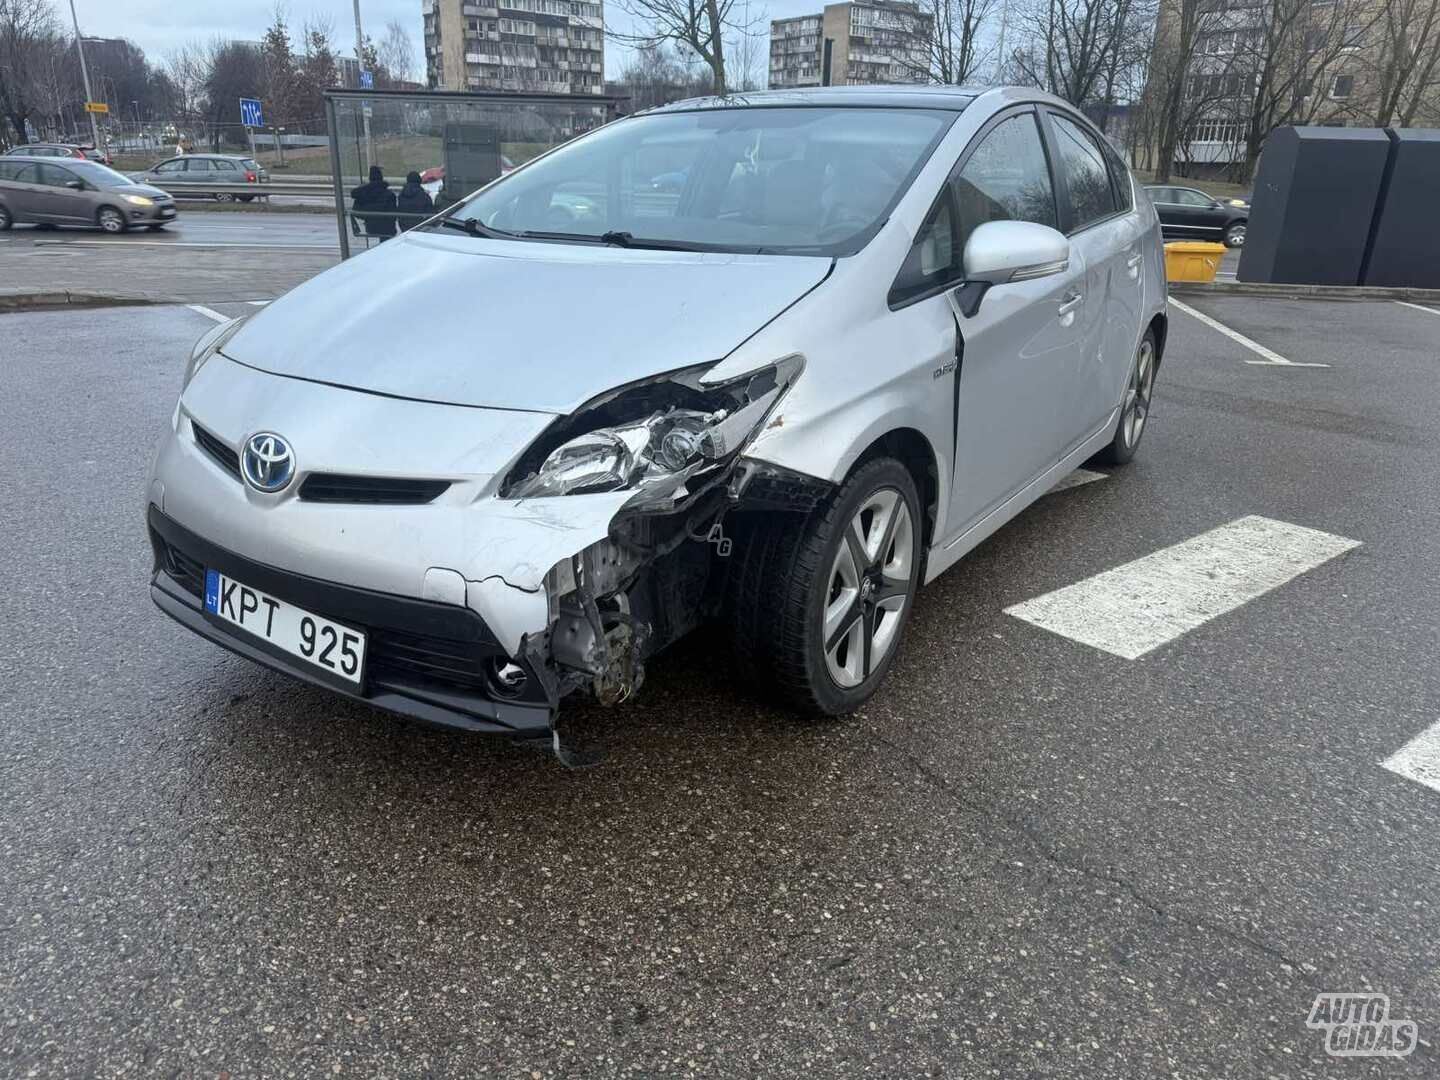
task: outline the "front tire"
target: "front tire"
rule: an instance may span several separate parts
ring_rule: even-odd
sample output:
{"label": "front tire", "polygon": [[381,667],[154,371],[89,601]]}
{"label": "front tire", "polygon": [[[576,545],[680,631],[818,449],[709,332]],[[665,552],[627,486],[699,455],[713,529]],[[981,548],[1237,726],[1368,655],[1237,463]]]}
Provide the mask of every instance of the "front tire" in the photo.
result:
{"label": "front tire", "polygon": [[913,607],[922,564],[922,517],[916,485],[908,469],[894,458],[876,458],[859,467],[828,501],[805,517],[787,515],[759,522],[745,535],[731,579],[731,625],[735,651],[746,678],[760,678],[785,703],[811,714],[838,715],[853,712],[874,694],[891,667]]}
{"label": "front tire", "polygon": [[123,214],[114,207],[104,206],[97,212],[97,223],[104,232],[111,234],[117,234],[125,232],[128,224]]}
{"label": "front tire", "polygon": [[1158,360],[1158,352],[1153,328],[1148,327],[1139,344],[1121,404],[1119,417],[1111,443],[1095,455],[1093,460],[1110,465],[1125,465],[1134,458],[1148,421]]}
{"label": "front tire", "polygon": [[214,197],[217,202],[222,203],[226,203],[234,201],[235,197],[233,194],[227,193],[217,193]]}

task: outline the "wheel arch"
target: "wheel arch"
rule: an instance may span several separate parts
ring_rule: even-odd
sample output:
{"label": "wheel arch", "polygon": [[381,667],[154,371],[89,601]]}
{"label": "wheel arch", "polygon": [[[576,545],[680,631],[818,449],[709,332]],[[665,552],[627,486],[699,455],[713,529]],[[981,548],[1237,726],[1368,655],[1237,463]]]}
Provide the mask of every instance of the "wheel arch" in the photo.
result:
{"label": "wheel arch", "polygon": [[1168,331],[1168,314],[1161,312],[1153,316],[1148,325],[1148,329],[1153,333],[1156,343],[1156,356],[1155,360],[1157,368],[1163,359]]}
{"label": "wheel arch", "polygon": [[847,477],[868,462],[880,457],[891,457],[901,462],[911,474],[921,499],[924,519],[922,530],[922,557],[933,542],[938,521],[940,492],[938,459],[929,440],[917,428],[899,427],[886,432],[873,440],[855,459],[846,472]]}

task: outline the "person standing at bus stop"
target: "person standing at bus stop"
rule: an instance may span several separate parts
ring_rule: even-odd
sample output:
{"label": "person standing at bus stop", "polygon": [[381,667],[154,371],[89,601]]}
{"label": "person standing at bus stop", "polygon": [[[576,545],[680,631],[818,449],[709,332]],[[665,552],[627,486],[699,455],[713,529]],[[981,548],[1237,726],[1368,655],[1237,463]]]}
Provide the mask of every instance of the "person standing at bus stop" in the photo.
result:
{"label": "person standing at bus stop", "polygon": [[351,193],[353,213],[363,221],[367,235],[377,237],[382,241],[395,235],[397,201],[395,195],[385,180],[380,165],[371,165],[368,182],[353,189]]}

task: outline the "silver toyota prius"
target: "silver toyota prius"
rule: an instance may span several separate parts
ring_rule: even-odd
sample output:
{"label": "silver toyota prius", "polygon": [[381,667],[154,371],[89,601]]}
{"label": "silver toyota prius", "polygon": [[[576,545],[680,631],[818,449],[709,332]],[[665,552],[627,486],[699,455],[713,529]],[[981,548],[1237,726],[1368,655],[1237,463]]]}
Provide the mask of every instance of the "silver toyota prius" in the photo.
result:
{"label": "silver toyota prius", "polygon": [[529,162],[417,228],[321,274],[261,311],[208,332],[194,347],[147,489],[155,603],[189,629],[262,664],[421,721],[550,742],[565,761],[582,760],[556,720],[560,699],[579,691],[614,706],[637,692],[652,656],[707,619],[729,627],[739,678],[808,713],[846,714],[874,694],[892,664],[921,589],[1085,460],[1125,464],[1139,447],[1166,338],[1166,292],[1158,218],[1110,144],[1070,105],[1035,91],[881,87],[788,91],[682,102],[609,124]]}

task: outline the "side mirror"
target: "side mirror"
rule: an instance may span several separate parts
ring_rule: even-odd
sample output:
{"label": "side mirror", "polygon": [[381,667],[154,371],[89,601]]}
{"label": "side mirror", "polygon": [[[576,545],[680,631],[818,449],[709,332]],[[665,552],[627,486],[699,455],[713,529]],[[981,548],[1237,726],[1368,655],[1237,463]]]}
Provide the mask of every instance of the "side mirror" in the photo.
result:
{"label": "side mirror", "polygon": [[958,295],[963,314],[970,318],[977,312],[984,295],[989,288],[1018,281],[1031,280],[1060,273],[1068,269],[1070,249],[1069,239],[1055,229],[1041,224],[1018,221],[991,221],[978,225],[967,239],[962,257],[965,282]]}
{"label": "side mirror", "polygon": [[78,179],[73,179],[65,182],[65,187],[74,190],[81,191],[85,190],[85,186],[84,182]]}

